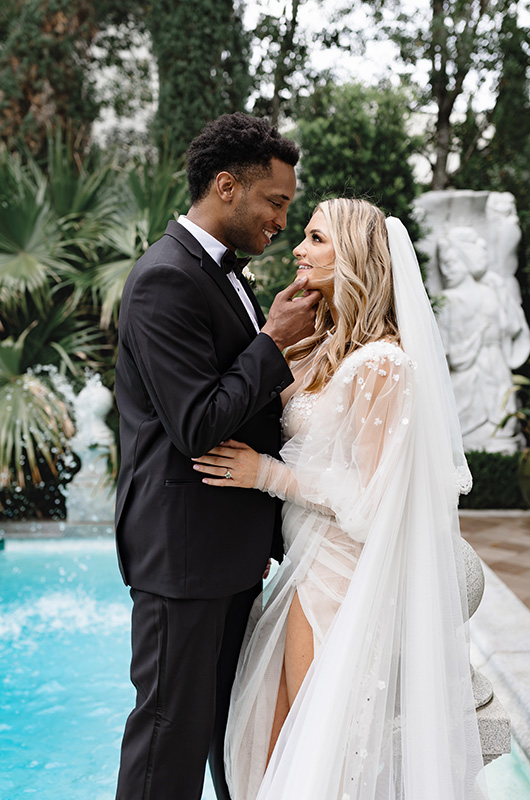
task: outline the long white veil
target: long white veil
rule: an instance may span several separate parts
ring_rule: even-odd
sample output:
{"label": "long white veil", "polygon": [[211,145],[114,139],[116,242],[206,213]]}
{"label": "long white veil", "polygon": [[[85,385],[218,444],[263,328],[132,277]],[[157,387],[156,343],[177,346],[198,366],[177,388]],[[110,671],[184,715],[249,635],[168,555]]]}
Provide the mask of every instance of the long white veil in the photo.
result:
{"label": "long white veil", "polygon": [[482,758],[471,685],[467,638],[467,606],[457,510],[458,492],[469,490],[471,481],[463,453],[457,413],[441,341],[410,239],[400,220],[388,218],[387,227],[392,260],[396,306],[403,350],[416,363],[413,411],[398,468],[386,477],[381,500],[370,523],[363,552],[343,603],[287,718],[258,794],[258,800],[478,800],[487,797],[482,774]]}

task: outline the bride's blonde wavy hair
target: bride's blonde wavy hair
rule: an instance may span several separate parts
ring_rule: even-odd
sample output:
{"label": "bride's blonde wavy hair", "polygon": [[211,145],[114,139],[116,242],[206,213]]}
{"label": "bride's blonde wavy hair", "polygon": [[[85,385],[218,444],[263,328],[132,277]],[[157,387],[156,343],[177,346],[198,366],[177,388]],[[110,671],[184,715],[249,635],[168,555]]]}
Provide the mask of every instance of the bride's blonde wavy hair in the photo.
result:
{"label": "bride's blonde wavy hair", "polygon": [[333,280],[334,284],[333,304],[336,311],[337,322],[336,326],[324,297],[317,308],[315,333],[287,349],[286,358],[290,361],[299,361],[319,347],[319,351],[312,368],[311,379],[305,391],[317,391],[327,384],[345,357],[359,347],[382,338],[399,342],[399,332],[396,319],[391,261],[384,213],[366,200],[340,198],[322,201],[315,210],[324,212],[335,253]]}

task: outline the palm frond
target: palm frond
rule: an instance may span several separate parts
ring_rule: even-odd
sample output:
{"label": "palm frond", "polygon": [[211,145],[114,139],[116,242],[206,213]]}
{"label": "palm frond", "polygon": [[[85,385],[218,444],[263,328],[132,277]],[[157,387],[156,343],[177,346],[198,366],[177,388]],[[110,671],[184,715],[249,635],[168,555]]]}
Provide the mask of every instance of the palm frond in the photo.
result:
{"label": "palm frond", "polygon": [[189,206],[189,198],[185,170],[181,168],[175,168],[175,162],[169,154],[163,154],[155,164],[147,160],[142,161],[128,171],[128,184],[136,203],[139,217],[145,219],[147,223],[146,237],[149,244],[159,239],[164,233],[168,220],[175,217],[180,213],[185,213]]}
{"label": "palm frond", "polygon": [[82,162],[71,141],[71,136],[65,135],[59,129],[48,137],[48,154],[47,163],[48,191],[52,206],[58,217],[64,218],[68,216],[82,218],[95,214],[99,216],[113,205],[117,205],[117,198],[113,203],[109,183],[115,168],[113,161],[100,155],[88,158],[88,163]]}
{"label": "palm frond", "polygon": [[8,158],[4,153],[0,158],[0,181],[5,180],[0,191],[0,298],[5,305],[25,305],[27,292],[33,296],[37,305],[42,309],[49,297],[50,286],[64,275],[75,271],[72,261],[76,258],[70,249],[71,242],[66,240],[56,217],[50,208],[46,195],[46,180],[37,174],[34,181],[16,158]]}
{"label": "palm frond", "polygon": [[112,320],[116,320],[125,282],[133,266],[148,246],[145,220],[138,220],[122,218],[117,218],[114,224],[108,228],[103,238],[105,242],[117,255],[122,257],[100,265],[95,269],[93,285],[98,294],[101,304],[101,324],[103,328],[108,328]]}
{"label": "palm frond", "polygon": [[8,337],[0,342],[0,387],[13,380],[24,371],[21,367],[24,357],[24,348],[26,339],[30,332],[36,323],[32,323],[17,337]]}
{"label": "palm frond", "polygon": [[73,376],[80,376],[87,366],[97,369],[101,360],[101,350],[106,346],[101,332],[96,326],[89,324],[79,316],[74,297],[66,299],[62,298],[55,304],[44,318],[36,320],[26,334],[19,371],[23,372],[38,365],[53,365],[61,372],[68,372]]}
{"label": "palm frond", "polygon": [[24,329],[19,333],[0,341],[0,385],[4,382],[42,365],[51,365],[62,373],[68,372],[73,376],[79,377],[87,366],[97,370],[102,362],[102,351],[108,346],[100,329],[79,317],[77,308],[72,297],[53,305],[42,318],[39,318],[37,310],[30,299],[26,313],[19,315],[19,325]]}
{"label": "palm frond", "polygon": [[37,453],[43,457],[53,473],[57,474],[56,465],[58,457],[68,451],[67,440],[74,434],[74,426],[65,402],[41,379],[31,374],[25,374],[3,385],[0,389],[0,486],[5,487],[15,483],[22,487],[25,487],[24,467],[27,462],[34,483],[40,483],[41,477],[37,461]]}
{"label": "palm frond", "polygon": [[59,220],[59,224],[66,238],[71,238],[87,258],[93,257],[99,237],[106,227],[108,220],[120,207],[120,192],[116,187],[118,173],[113,159],[98,153],[82,161],[72,143],[72,136],[68,134],[64,135],[59,130],[48,138],[47,178],[48,184],[47,192],[51,207]]}
{"label": "palm frond", "polygon": [[108,328],[112,321],[116,321],[125,283],[129,274],[137,259],[136,257],[132,257],[115,261],[100,266],[96,272],[96,280],[98,289],[102,298],[101,305],[101,327]]}
{"label": "palm frond", "polygon": [[516,395],[516,405],[509,411],[505,415],[497,425],[495,429],[503,429],[511,419],[517,419],[521,425],[522,430],[528,435],[530,435],[530,380],[527,376],[520,374],[513,374],[512,377],[513,384],[503,397],[501,405],[501,409],[506,409],[512,397]]}

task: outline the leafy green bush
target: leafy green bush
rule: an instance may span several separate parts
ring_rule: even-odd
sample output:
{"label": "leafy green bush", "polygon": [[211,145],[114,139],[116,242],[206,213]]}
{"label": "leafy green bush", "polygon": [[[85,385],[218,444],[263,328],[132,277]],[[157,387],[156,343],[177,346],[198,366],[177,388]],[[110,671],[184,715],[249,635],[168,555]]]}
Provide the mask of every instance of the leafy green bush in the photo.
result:
{"label": "leafy green bush", "polygon": [[0,492],[0,520],[18,520],[41,519],[61,520],[66,519],[66,486],[80,469],[80,462],[76,455],[70,452],[66,457],[59,456],[52,471],[43,456],[37,455],[37,465],[42,479],[37,483],[33,483],[32,475],[30,469],[24,469],[25,487],[19,485],[3,488]]}
{"label": "leafy green bush", "polygon": [[526,508],[519,485],[519,465],[520,453],[509,455],[479,451],[471,451],[465,454],[473,477],[473,488],[469,495],[463,495],[460,499],[460,509],[509,509]]}
{"label": "leafy green bush", "polygon": [[418,236],[418,226],[411,213],[412,203],[418,190],[410,160],[419,146],[420,139],[410,134],[408,128],[411,99],[406,93],[386,84],[368,88],[355,83],[339,86],[329,83],[316,89],[314,93],[302,103],[294,137],[299,142],[301,149],[300,182],[302,191],[293,204],[287,232],[293,245],[297,244],[316,204],[327,197],[334,196],[363,197],[403,220],[414,241]]}

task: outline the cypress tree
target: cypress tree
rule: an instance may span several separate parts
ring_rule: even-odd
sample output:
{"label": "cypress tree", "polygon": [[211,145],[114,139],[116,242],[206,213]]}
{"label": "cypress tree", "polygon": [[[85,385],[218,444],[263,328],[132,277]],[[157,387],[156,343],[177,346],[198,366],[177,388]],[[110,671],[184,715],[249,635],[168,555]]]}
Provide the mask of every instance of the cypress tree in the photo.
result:
{"label": "cypress tree", "polygon": [[167,147],[177,156],[183,154],[192,138],[202,129],[206,122],[222,114],[244,109],[244,104],[249,94],[251,83],[247,68],[248,52],[248,39],[243,30],[240,8],[234,6],[233,0],[196,0],[192,3],[175,0],[152,0],[148,23],[159,73],[159,94],[158,109],[155,120],[155,137],[158,145]]}
{"label": "cypress tree", "polygon": [[4,40],[0,56],[0,136],[12,150],[24,143],[34,155],[42,156],[46,149],[47,128],[71,126],[82,142],[88,136],[91,123],[97,113],[94,86],[84,66],[95,32],[93,4],[82,0],[27,0],[27,2],[11,3],[9,19],[4,16],[2,28]]}

